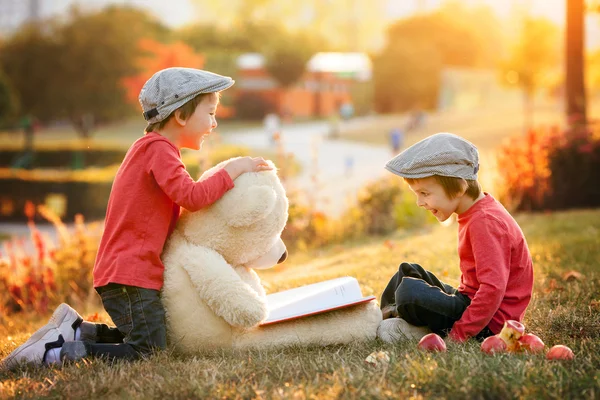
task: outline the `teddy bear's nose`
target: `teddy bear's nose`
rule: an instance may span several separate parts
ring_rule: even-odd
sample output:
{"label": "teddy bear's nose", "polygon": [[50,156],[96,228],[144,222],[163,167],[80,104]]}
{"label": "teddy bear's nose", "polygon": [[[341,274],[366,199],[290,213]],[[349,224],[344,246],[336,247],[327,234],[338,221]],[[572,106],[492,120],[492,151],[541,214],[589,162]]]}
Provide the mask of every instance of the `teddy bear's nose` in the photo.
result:
{"label": "teddy bear's nose", "polygon": [[287,258],[288,253],[286,249],[285,251],[282,255],[277,263],[280,264],[284,262]]}

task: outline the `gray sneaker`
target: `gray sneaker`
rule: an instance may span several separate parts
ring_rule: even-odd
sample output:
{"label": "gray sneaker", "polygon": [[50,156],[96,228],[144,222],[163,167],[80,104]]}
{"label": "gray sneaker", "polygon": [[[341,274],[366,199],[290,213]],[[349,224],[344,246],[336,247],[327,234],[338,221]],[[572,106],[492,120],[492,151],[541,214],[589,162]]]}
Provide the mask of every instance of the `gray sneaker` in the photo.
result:
{"label": "gray sneaker", "polygon": [[54,348],[58,348],[63,345],[64,340],[60,332],[53,323],[48,323],[37,331],[22,345],[9,354],[0,364],[0,370],[7,370],[12,369],[22,364],[42,365],[47,350]]}
{"label": "gray sneaker", "polygon": [[75,335],[76,329],[80,326],[83,321],[83,319],[75,310],[65,303],[62,303],[57,307],[49,321],[49,324],[54,324],[59,330],[66,342],[70,342],[75,340]]}
{"label": "gray sneaker", "polygon": [[419,340],[427,334],[432,332],[429,328],[416,326],[410,324],[401,318],[387,318],[389,319],[382,320],[377,330],[377,336],[383,341],[387,343],[394,343],[401,340],[411,339]]}

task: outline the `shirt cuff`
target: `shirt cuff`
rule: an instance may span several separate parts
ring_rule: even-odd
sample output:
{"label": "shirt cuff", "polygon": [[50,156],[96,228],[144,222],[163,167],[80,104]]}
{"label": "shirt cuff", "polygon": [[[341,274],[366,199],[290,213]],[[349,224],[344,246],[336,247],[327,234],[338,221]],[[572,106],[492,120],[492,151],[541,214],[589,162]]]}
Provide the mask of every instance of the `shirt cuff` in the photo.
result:
{"label": "shirt cuff", "polygon": [[221,174],[223,178],[226,185],[226,189],[229,190],[233,188],[235,186],[234,183],[229,174],[224,168],[221,168],[217,173],[217,174]]}
{"label": "shirt cuff", "polygon": [[460,333],[455,329],[452,329],[448,335],[448,337],[452,340],[456,342],[462,343],[466,341],[467,339],[468,338],[464,335]]}

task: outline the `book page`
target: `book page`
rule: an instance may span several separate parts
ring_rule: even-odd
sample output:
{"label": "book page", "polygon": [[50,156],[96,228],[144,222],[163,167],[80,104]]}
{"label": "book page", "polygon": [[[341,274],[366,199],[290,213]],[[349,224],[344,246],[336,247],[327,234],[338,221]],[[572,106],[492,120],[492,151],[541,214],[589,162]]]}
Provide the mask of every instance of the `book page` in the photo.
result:
{"label": "book page", "polygon": [[265,322],[276,320],[292,316],[312,313],[319,310],[324,310],[345,304],[356,302],[363,298],[358,281],[354,278],[350,277],[343,277],[300,287],[268,295],[267,299],[269,310],[269,317]]}

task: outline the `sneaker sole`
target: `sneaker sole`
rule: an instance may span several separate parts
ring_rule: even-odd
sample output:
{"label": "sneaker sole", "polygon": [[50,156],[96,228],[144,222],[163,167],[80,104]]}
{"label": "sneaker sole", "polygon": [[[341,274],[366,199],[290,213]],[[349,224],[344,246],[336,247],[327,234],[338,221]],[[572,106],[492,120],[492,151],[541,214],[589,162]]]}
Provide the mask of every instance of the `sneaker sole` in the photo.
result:
{"label": "sneaker sole", "polygon": [[[2,365],[6,368],[10,369],[21,363],[18,357],[23,351],[34,345],[43,338],[44,335],[49,331],[56,328],[53,324],[49,323],[44,326],[36,331],[25,343],[15,350],[8,356],[2,361]],[[38,360],[41,362],[44,360]],[[29,361],[30,364],[32,361]]]}

